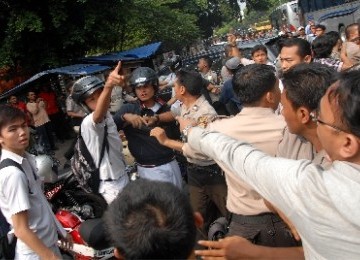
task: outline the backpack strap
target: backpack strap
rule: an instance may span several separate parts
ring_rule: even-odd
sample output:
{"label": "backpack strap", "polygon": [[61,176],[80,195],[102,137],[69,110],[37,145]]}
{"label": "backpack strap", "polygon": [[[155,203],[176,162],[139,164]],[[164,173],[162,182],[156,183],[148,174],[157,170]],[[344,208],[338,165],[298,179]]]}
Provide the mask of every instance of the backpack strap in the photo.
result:
{"label": "backpack strap", "polygon": [[27,179],[28,183],[28,187],[29,191],[30,194],[34,194],[31,191],[28,178],[27,177],[25,173],[25,172],[20,164],[9,158],[7,158],[3,160],[0,163],[0,170],[7,167],[12,166],[16,167],[17,168],[24,174],[26,179]]}
{"label": "backpack strap", "polygon": [[[108,152],[109,148],[109,146],[107,138],[108,132],[108,128],[106,123],[105,122],[104,133],[104,137],[101,149],[99,164],[97,168],[99,168],[103,157],[105,152],[105,148],[106,148]],[[78,138],[82,138],[82,143],[84,144],[82,152],[84,157],[85,157],[88,162],[92,161],[93,163],[93,159],[84,141],[83,142],[83,138],[81,135],[81,126],[79,127]]]}
{"label": "backpack strap", "polygon": [[109,150],[109,146],[107,138],[108,132],[108,128],[106,123],[105,122],[104,133],[104,137],[101,150],[99,163],[98,168],[100,168],[100,165],[105,152],[105,148],[106,148],[108,152]]}
{"label": "backpack strap", "polygon": [[13,166],[17,168],[24,173],[24,171],[21,165],[13,160],[9,158],[7,158],[3,160],[0,163],[0,170],[9,166]]}

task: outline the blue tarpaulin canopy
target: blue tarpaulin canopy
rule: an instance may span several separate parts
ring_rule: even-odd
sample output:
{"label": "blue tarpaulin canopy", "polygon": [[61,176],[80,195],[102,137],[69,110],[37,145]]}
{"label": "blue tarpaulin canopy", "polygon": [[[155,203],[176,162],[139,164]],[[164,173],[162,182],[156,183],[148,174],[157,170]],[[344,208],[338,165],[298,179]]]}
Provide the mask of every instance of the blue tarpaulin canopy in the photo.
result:
{"label": "blue tarpaulin canopy", "polygon": [[53,69],[44,71],[36,74],[24,82],[18,85],[6,92],[0,95],[0,100],[5,98],[15,93],[24,89],[28,84],[33,82],[46,75],[55,74],[61,74],[76,77],[94,74],[103,72],[104,71],[110,69],[110,67],[96,64],[74,64],[76,65],[72,65]]}
{"label": "blue tarpaulin canopy", "polygon": [[157,42],[150,44],[146,45],[136,48],[125,51],[109,53],[97,56],[91,56],[81,59],[81,61],[89,63],[110,64],[114,64],[121,60],[122,61],[131,61],[136,60],[147,59],[154,55],[159,49],[161,45],[161,42]]}

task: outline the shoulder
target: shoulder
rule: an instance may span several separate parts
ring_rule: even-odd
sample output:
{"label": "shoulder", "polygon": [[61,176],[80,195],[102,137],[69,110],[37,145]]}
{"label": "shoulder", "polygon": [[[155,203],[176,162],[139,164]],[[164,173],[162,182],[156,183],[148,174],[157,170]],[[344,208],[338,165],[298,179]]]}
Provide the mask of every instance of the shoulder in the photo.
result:
{"label": "shoulder", "polygon": [[14,166],[9,166],[0,170],[0,180],[1,186],[2,188],[7,187],[9,187],[18,186],[19,182],[21,182],[26,181],[26,177],[25,173],[21,171],[21,170]]}
{"label": "shoulder", "polygon": [[84,117],[82,122],[81,125],[82,128],[95,124],[93,120],[93,112]]}
{"label": "shoulder", "polygon": [[217,115],[216,111],[215,110],[211,104],[207,101],[203,95],[199,97],[199,98],[196,102],[196,104],[201,112],[201,113]]}

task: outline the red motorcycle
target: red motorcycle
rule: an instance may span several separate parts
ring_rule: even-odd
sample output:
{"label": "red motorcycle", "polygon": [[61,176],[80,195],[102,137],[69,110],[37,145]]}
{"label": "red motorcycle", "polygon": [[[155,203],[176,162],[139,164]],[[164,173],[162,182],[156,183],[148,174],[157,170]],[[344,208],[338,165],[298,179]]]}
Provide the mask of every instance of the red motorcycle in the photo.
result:
{"label": "red motorcycle", "polygon": [[[72,251],[74,259],[79,260],[99,259],[103,260],[113,258],[114,256],[114,248],[110,246],[110,243],[106,240],[106,236],[103,227],[99,229],[97,224],[94,225],[91,220],[84,221],[77,215],[65,210],[58,210],[55,215],[58,220],[68,233],[72,236],[74,243]],[[101,242],[94,243],[93,245],[91,240],[96,240]],[[101,219],[94,219],[95,223],[99,220],[101,224]],[[90,226],[87,224],[90,223]],[[89,243],[91,247],[88,245]]]}
{"label": "red motorcycle", "polygon": [[[105,199],[99,194],[86,193],[79,187],[78,183],[70,169],[69,170],[58,174],[54,168],[54,163],[51,157],[46,155],[40,155],[36,157],[36,162],[39,175],[44,180],[44,194],[50,204],[57,219],[67,232],[72,236],[74,243],[72,257],[77,260],[100,259],[108,259],[114,256],[112,247],[110,247],[105,238],[99,238],[103,245],[100,249],[90,248],[80,234],[80,226],[85,220],[97,219],[101,218],[107,207]],[[98,236],[98,234],[91,234],[94,236]],[[102,236],[105,236],[104,231]]]}

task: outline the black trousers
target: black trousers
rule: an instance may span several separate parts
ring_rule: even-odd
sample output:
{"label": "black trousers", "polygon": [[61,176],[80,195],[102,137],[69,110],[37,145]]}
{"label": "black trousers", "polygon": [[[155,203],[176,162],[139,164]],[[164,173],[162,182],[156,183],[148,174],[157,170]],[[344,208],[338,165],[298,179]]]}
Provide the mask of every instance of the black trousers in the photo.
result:
{"label": "black trousers", "polygon": [[243,237],[255,244],[260,245],[274,247],[285,247],[300,246],[301,244],[293,238],[291,232],[286,225],[278,215],[271,213],[267,213],[258,215],[250,216],[246,216],[234,214],[231,214],[231,219],[229,227],[229,231],[228,236],[234,236],[234,235]]}

